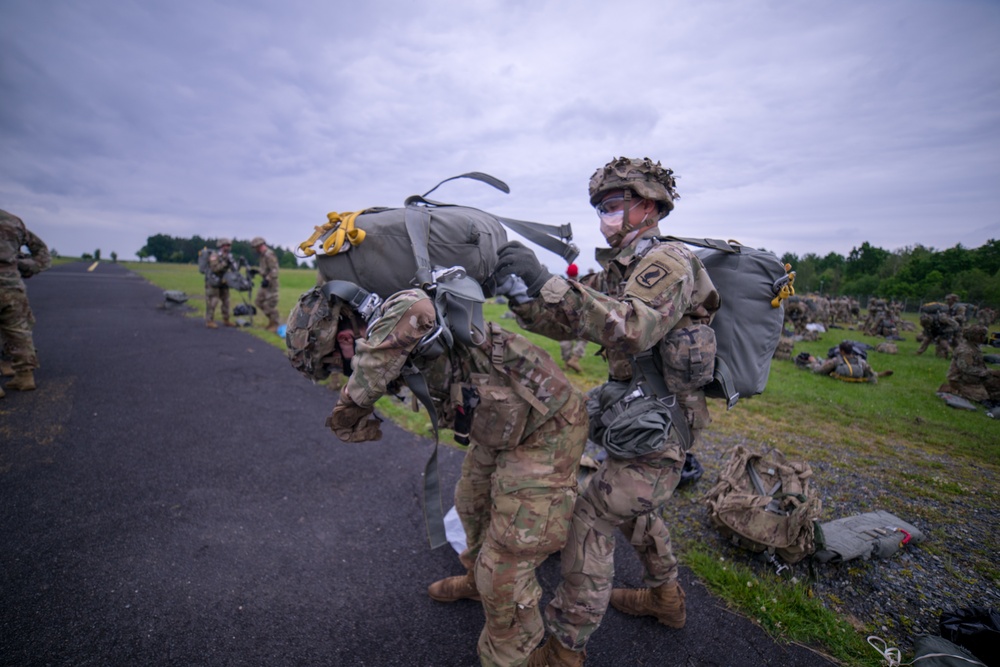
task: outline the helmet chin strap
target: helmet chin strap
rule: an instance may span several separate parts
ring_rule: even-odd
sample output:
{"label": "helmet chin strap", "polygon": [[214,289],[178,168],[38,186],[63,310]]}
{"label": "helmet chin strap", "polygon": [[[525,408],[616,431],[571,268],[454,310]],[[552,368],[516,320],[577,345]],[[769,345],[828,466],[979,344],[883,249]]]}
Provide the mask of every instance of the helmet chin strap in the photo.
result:
{"label": "helmet chin strap", "polygon": [[648,216],[648,212],[639,223],[639,227],[632,227],[629,220],[631,205],[632,191],[626,188],[623,193],[623,218],[620,230],[607,239],[610,246],[615,248],[619,247],[626,237],[645,223]]}

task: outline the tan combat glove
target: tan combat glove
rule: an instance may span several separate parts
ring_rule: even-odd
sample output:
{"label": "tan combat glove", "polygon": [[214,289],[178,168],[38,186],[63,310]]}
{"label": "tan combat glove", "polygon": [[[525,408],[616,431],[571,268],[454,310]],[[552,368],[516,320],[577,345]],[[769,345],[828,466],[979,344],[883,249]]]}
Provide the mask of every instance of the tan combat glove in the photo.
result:
{"label": "tan combat glove", "polygon": [[373,414],[373,407],[360,407],[352,401],[346,390],[346,386],[341,391],[338,402],[327,419],[326,424],[338,438],[345,442],[355,442],[378,441],[382,436],[380,425],[382,420]]}

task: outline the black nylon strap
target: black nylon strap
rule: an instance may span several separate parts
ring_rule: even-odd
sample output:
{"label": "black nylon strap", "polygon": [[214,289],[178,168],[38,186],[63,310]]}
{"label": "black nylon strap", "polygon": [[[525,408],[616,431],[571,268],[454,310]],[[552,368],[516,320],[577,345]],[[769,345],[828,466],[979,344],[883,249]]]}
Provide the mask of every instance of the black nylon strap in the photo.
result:
{"label": "black nylon strap", "polygon": [[[634,362],[658,398],[665,398],[673,395],[667,387],[661,373],[654,360],[652,351],[648,350],[633,357]],[[672,404],[665,404],[669,411],[672,424],[678,435],[683,449],[687,450],[691,447],[692,439],[689,425],[678,400],[675,395]]]}
{"label": "black nylon strap", "polygon": [[417,267],[417,272],[414,278],[414,285],[424,290],[434,282],[431,273],[432,266],[430,262],[428,245],[430,234],[430,226],[431,220],[429,211],[425,207],[408,204],[405,208],[404,219],[405,225],[413,248],[413,252]]}
{"label": "black nylon strap", "polygon": [[403,380],[414,396],[418,398],[427,410],[431,421],[434,434],[434,443],[431,454],[425,465],[424,476],[424,517],[430,548],[435,549],[447,543],[441,500],[440,478],[437,460],[439,441],[438,418],[427,388],[426,380],[417,368],[408,362],[404,367],[402,373]]}
{"label": "black nylon strap", "polygon": [[670,236],[659,236],[658,239],[665,241],[669,241],[680,242],[698,247],[713,249],[732,254],[740,254],[742,246],[738,243],[734,244],[720,239],[700,238],[690,238]]}

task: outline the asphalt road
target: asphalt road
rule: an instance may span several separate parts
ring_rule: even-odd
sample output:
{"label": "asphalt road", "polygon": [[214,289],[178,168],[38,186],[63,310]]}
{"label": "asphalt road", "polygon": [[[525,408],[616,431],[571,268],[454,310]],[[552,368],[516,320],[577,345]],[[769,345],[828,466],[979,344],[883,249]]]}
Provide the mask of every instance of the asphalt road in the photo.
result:
{"label": "asphalt road", "polygon": [[[438,667],[478,665],[475,644],[484,618],[478,602],[443,604],[428,599],[425,586],[440,577],[461,572],[452,548],[428,549],[420,509],[421,472],[431,443],[385,423],[382,442],[343,445],[322,426],[335,398],[329,389],[311,384],[291,368],[281,350],[236,329],[207,330],[200,320],[163,308],[163,291],[116,264],[59,266],[27,282],[36,320],[35,339],[42,365],[36,392],[9,392],[0,402],[0,665],[21,666],[309,666],[314,665]],[[803,647],[776,645],[754,624],[730,612],[684,569],[689,621],[681,631],[611,611],[589,645],[588,667],[645,665],[810,666],[831,664]],[[639,561],[619,539],[617,585],[641,585]],[[442,480],[446,490],[454,489],[462,452],[442,446]],[[539,575],[548,600],[558,580],[558,556],[546,561]]]}

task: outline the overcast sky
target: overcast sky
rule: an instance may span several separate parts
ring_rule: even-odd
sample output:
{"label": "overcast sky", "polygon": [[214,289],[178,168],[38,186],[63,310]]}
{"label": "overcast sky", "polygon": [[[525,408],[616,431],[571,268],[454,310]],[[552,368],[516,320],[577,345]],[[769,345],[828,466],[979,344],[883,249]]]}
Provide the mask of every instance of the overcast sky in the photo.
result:
{"label": "overcast sky", "polygon": [[[433,197],[549,224],[572,222],[584,267],[593,266],[593,247],[604,244],[586,192],[590,175],[614,156],[651,157],[679,173],[677,209],[662,224],[663,233],[728,238],[781,253],[846,253],[866,240],[889,251],[918,243],[941,250],[959,243],[971,248],[1000,237],[1000,3],[995,0],[725,0],[573,1],[264,0],[1,0],[0,5],[0,208],[11,211],[64,256],[100,250],[131,259],[150,235],[262,237],[287,249],[305,239],[330,212],[399,205],[406,196],[426,191],[440,180],[467,171],[486,171],[510,184],[509,196],[476,182],[449,182]],[[561,259],[539,250],[543,263],[561,269]]]}

